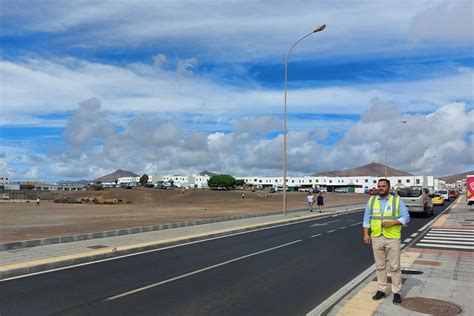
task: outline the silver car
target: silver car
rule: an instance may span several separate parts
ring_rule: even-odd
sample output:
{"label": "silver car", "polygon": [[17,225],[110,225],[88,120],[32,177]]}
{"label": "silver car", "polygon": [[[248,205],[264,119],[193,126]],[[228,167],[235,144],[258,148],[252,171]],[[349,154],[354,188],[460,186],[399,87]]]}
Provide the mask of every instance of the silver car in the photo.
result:
{"label": "silver car", "polygon": [[427,188],[415,187],[410,187],[408,188],[402,188],[398,189],[396,193],[403,200],[407,207],[410,213],[417,214],[422,214],[427,217],[434,215],[433,208],[433,204],[431,199],[429,195],[429,191]]}

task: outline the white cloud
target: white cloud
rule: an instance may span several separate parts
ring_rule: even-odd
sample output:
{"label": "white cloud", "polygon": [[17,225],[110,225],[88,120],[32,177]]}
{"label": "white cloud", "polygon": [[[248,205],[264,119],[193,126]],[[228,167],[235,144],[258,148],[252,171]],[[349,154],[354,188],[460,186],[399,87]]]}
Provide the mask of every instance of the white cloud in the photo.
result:
{"label": "white cloud", "polygon": [[465,44],[472,45],[474,41],[473,4],[472,0],[454,0],[445,2],[426,9],[415,16],[412,21],[410,27],[410,34],[414,42],[420,42],[425,41],[438,42],[443,41],[452,42],[456,44]]}
{"label": "white cloud", "polygon": [[90,143],[95,139],[101,139],[106,138],[114,134],[114,129],[111,122],[103,118],[106,114],[100,111],[100,101],[95,98],[79,103],[79,108],[74,113],[72,117],[69,121],[64,131],[64,137],[69,143],[73,147],[86,145]]}
{"label": "white cloud", "polygon": [[[282,110],[282,91],[253,86],[236,88],[204,77],[185,75],[159,68],[155,65],[137,64],[122,67],[89,62],[72,58],[49,60],[38,58],[29,58],[16,62],[0,60],[0,75],[2,79],[2,96],[0,104],[5,115],[2,122],[9,122],[12,117],[26,122],[31,121],[31,114],[71,111],[73,105],[87,98],[95,97],[101,100],[103,110],[116,113],[138,112],[175,113],[191,112],[206,115],[229,117],[229,113],[237,117],[251,113],[258,115],[265,114],[280,114]],[[371,99],[377,97],[397,105],[398,109],[404,112],[433,111],[443,104],[456,100],[472,100],[472,86],[473,70],[469,68],[452,68],[451,74],[444,74],[427,79],[399,82],[389,82],[374,84],[358,84],[316,88],[292,89],[288,90],[288,112],[294,112],[359,114],[367,109]],[[137,66],[141,71],[137,72]]]}
{"label": "white cloud", "polygon": [[4,23],[3,33],[8,35],[35,32],[54,34],[60,38],[60,43],[81,48],[110,47],[147,47],[158,44],[166,51],[180,51],[204,60],[255,60],[265,58],[282,59],[291,44],[299,37],[307,33],[318,24],[327,22],[327,29],[299,47],[297,52],[301,57],[327,53],[345,55],[410,50],[408,43],[412,35],[421,39],[432,36],[428,31],[435,29],[441,40],[467,33],[469,28],[470,1],[457,0],[453,4],[442,1],[353,1],[346,2],[315,1],[227,1],[211,2],[179,1],[137,1],[132,4],[126,1],[42,1],[34,3],[35,10],[30,10],[31,6],[17,1],[2,0],[1,4]]}

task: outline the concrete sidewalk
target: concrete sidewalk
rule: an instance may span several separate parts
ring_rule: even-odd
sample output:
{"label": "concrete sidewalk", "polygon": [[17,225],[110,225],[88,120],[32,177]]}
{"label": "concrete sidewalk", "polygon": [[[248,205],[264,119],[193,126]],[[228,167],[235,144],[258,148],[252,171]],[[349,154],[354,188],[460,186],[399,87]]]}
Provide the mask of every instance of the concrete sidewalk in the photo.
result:
{"label": "concrete sidewalk", "polygon": [[401,305],[393,305],[392,300],[393,296],[388,293],[386,298],[379,301],[373,301],[372,297],[377,290],[377,285],[374,272],[358,286],[349,292],[325,314],[330,315],[421,315],[429,314],[436,315],[474,315],[474,208],[466,204],[465,196],[462,196],[442,215],[433,223],[418,233],[410,242],[410,247],[403,250],[401,261],[404,282],[402,289],[402,295],[403,301]]}
{"label": "concrete sidewalk", "polygon": [[13,249],[0,251],[0,280],[33,273],[116,257],[178,244],[196,241],[254,230],[262,228],[298,222],[340,213],[346,213],[359,211],[363,209],[364,205],[339,206],[325,209],[323,213],[303,211],[297,212],[289,212],[285,217],[281,214],[222,221],[211,223],[181,227],[117,236],[32,247]]}

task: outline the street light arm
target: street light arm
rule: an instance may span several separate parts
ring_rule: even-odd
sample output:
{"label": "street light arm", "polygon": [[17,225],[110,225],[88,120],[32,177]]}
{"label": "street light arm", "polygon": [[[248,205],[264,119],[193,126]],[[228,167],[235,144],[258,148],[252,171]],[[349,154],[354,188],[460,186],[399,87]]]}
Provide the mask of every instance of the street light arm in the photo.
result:
{"label": "street light arm", "polygon": [[284,98],[284,117],[283,140],[283,184],[282,182],[283,188],[283,214],[286,215],[287,206],[286,195],[286,154],[287,130],[287,118],[286,120],[287,114],[287,89],[288,67],[288,60],[291,53],[294,47],[303,40],[309,36],[314,33],[319,32],[325,29],[327,25],[322,24],[311,32],[302,37],[295,42],[291,47],[288,52],[286,56],[285,63]]}

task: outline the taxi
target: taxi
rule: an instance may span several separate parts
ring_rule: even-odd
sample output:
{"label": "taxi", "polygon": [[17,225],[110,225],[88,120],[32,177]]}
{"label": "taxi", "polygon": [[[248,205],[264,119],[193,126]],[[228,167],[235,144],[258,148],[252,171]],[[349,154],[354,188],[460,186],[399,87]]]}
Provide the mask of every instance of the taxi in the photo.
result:
{"label": "taxi", "polygon": [[433,194],[432,197],[432,201],[433,205],[444,205],[444,198],[439,194]]}

